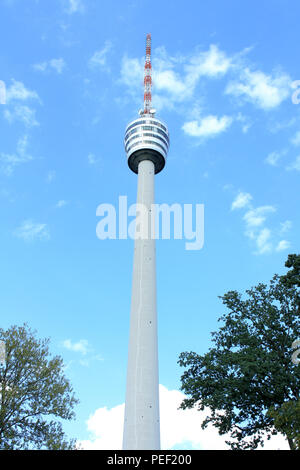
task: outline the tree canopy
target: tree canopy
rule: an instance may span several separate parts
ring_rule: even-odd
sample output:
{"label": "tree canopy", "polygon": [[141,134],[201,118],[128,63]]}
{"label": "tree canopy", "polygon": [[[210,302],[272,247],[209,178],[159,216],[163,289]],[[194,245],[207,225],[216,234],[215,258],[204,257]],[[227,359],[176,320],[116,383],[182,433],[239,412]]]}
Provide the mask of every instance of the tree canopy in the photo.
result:
{"label": "tree canopy", "polygon": [[37,339],[36,334],[26,324],[20,327],[13,326],[6,330],[0,329],[0,338],[5,344],[5,363],[0,365],[0,449],[11,449],[18,450],[33,449],[66,450],[73,449],[75,445],[74,439],[68,440],[62,428],[62,420],[71,420],[75,417],[73,409],[78,400],[75,398],[71,384],[64,374],[62,357],[57,356],[50,358],[49,347],[49,339]]}
{"label": "tree canopy", "polygon": [[299,449],[300,425],[299,407],[300,387],[300,365],[292,363],[292,343],[300,337],[300,293],[300,255],[289,255],[286,266],[292,268],[283,276],[275,275],[268,285],[261,283],[246,291],[246,298],[236,291],[230,291],[220,298],[228,310],[219,319],[223,324],[217,332],[212,333],[212,346],[206,354],[200,355],[195,352],[182,352],[179,357],[179,365],[186,368],[181,378],[181,388],[187,397],[180,406],[184,409],[196,406],[200,410],[209,409],[209,414],[202,424],[203,429],[210,423],[217,427],[220,434],[229,434],[230,440],[226,441],[232,449],[254,449],[263,444],[265,439],[279,432],[283,433],[288,440],[291,449]]}

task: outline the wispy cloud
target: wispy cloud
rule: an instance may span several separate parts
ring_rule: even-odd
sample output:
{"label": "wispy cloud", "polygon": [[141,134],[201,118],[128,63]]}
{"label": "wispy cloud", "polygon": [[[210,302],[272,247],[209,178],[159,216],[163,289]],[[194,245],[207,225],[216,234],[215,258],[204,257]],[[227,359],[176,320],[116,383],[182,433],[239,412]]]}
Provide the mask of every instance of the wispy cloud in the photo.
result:
{"label": "wispy cloud", "polygon": [[62,346],[66,349],[75,353],[77,353],[81,356],[78,360],[79,364],[84,367],[89,367],[93,361],[103,361],[102,355],[93,353],[93,349],[89,344],[88,340],[84,339],[80,339],[79,341],[73,343],[71,339],[67,339],[62,342]]}
{"label": "wispy cloud", "polygon": [[108,72],[109,68],[107,64],[107,57],[109,53],[112,49],[112,42],[108,40],[106,40],[102,48],[94,52],[92,56],[89,61],[89,66],[92,68],[99,68],[104,69]]}
{"label": "wispy cloud", "polygon": [[54,70],[57,74],[62,74],[63,70],[66,68],[66,64],[63,58],[59,58],[57,59],[53,59],[39,63],[33,65],[33,68],[37,71],[41,72],[45,72],[50,70]]}
{"label": "wispy cloud", "polygon": [[59,200],[56,205],[56,208],[61,208],[67,205],[68,203],[68,201],[64,200]]}
{"label": "wispy cloud", "polygon": [[285,129],[291,128],[293,126],[297,123],[297,119],[294,117],[291,118],[287,120],[283,119],[282,119],[279,121],[274,121],[272,120],[268,125],[268,130],[272,133],[276,133],[281,131]]}
{"label": "wispy cloud", "polygon": [[256,249],[257,249],[255,253],[260,255],[262,254],[269,253],[272,251],[271,234],[271,230],[267,228],[263,228],[256,233],[252,230],[252,229],[246,232],[246,235],[250,238],[254,240],[256,244]]}
{"label": "wispy cloud", "polygon": [[[224,78],[229,79],[224,89],[225,95],[235,96],[239,99],[238,106],[246,102],[250,103],[256,107],[266,110],[274,109],[290,96],[291,77],[283,71],[275,70],[269,74],[255,68],[249,60],[246,64],[245,56],[251,48],[245,50],[235,54],[228,54],[216,44],[211,44],[207,50],[195,50],[192,54],[170,56],[163,47],[156,48],[153,52],[153,80],[154,84],[153,105],[160,110],[165,107],[176,109],[177,104],[187,103],[199,96],[197,86],[205,80],[212,80]],[[126,85],[128,92],[140,100],[140,93],[143,76],[143,58],[130,58],[126,55],[122,58],[120,82]],[[245,121],[242,126],[242,131],[246,133],[252,123],[241,114],[237,120]]]}
{"label": "wispy cloud", "polygon": [[37,223],[31,220],[25,220],[14,232],[15,236],[22,239],[27,242],[31,242],[38,239],[41,240],[46,240],[50,239],[50,234],[47,225],[43,223]]}
{"label": "wispy cloud", "polygon": [[35,115],[36,111],[27,103],[31,101],[36,101],[42,103],[36,91],[31,90],[26,87],[22,82],[12,79],[11,83],[6,92],[6,106],[4,110],[4,117],[10,124],[16,121],[22,122],[28,129],[39,125]]}
{"label": "wispy cloud", "polygon": [[121,71],[120,82],[125,85],[130,89],[134,89],[139,92],[140,91],[138,88],[143,78],[144,64],[143,65],[144,60],[143,58],[137,59],[139,58],[130,58],[125,54],[122,59],[121,66]]}
{"label": "wispy cloud", "polygon": [[285,149],[281,151],[274,151],[268,154],[267,159],[266,157],[265,162],[272,166],[277,166],[280,159],[287,154],[287,150]]}
{"label": "wispy cloud", "polygon": [[272,250],[272,244],[271,242],[272,234],[270,229],[264,226],[268,214],[275,212],[277,210],[272,206],[261,206],[247,211],[243,218],[247,227],[245,232],[246,236],[254,241],[256,245],[256,254],[261,254],[270,253]]}
{"label": "wispy cloud", "polygon": [[273,206],[269,205],[267,206],[261,206],[247,211],[243,218],[245,221],[248,229],[252,229],[254,227],[258,227],[262,225],[266,220],[268,214],[273,213],[277,210]]}
{"label": "wispy cloud", "polygon": [[[289,241],[285,240],[275,241],[275,234],[269,227],[264,226],[268,214],[276,212],[276,209],[272,206],[262,206],[251,210],[246,213],[243,218],[246,223],[246,230],[245,232],[246,236],[253,240],[256,245],[256,254],[264,254],[273,252],[274,250],[278,252],[288,249],[291,245]],[[283,230],[286,231],[292,226],[287,221],[284,223],[280,223],[281,227],[278,234],[283,235]]]}
{"label": "wispy cloud", "polygon": [[276,241],[276,237],[281,236],[290,229],[292,225],[290,221],[286,221],[280,224],[280,230],[275,231],[266,225],[268,216],[276,212],[276,208],[272,205],[267,205],[254,207],[252,203],[253,198],[251,193],[239,192],[231,204],[231,210],[243,210],[244,213],[242,219],[245,225],[244,235],[254,243],[255,249],[254,254],[261,255],[273,252],[274,251],[281,251],[289,248],[290,244],[287,240],[282,240]]}
{"label": "wispy cloud", "polygon": [[65,0],[66,6],[66,12],[71,15],[72,14],[77,13],[81,13],[84,11],[85,7],[83,0]]}
{"label": "wispy cloud", "polygon": [[67,339],[62,342],[63,347],[71,351],[81,353],[79,354],[86,355],[89,351],[90,349],[88,341],[84,339],[82,339],[76,342],[72,342],[71,339]]}
{"label": "wispy cloud", "polygon": [[21,122],[28,128],[34,127],[39,125],[39,122],[37,121],[35,116],[36,112],[35,110],[26,105],[16,105],[12,110],[6,109],[4,111],[4,116],[6,120],[10,123],[12,123],[17,120]]}
{"label": "wispy cloud", "polygon": [[291,140],[292,144],[296,146],[299,146],[300,144],[300,131],[297,131],[297,132]]}
{"label": "wispy cloud", "polygon": [[295,160],[289,165],[285,168],[288,170],[293,170],[300,171],[300,155],[298,156],[297,156]]}
{"label": "wispy cloud", "polygon": [[286,220],[286,221],[280,224],[280,234],[283,234],[289,231],[292,227],[292,222],[290,220]]}
{"label": "wispy cloud", "polygon": [[33,160],[33,156],[28,153],[28,135],[24,135],[23,137],[19,139],[17,143],[17,147],[15,152],[11,154],[0,152],[0,168],[2,172],[8,176],[12,175],[13,172],[16,166]]}
{"label": "wispy cloud", "polygon": [[91,166],[95,166],[101,164],[101,160],[102,161],[100,157],[95,157],[97,156],[93,153],[89,153],[87,158],[88,160],[89,165]]}
{"label": "wispy cloud", "polygon": [[[223,76],[230,70],[232,59],[216,45],[212,44],[207,51],[197,51],[190,55],[186,56],[169,56],[164,47],[156,48],[153,53],[153,76],[154,88],[153,103],[155,107],[161,109],[166,106],[173,108],[178,103],[191,100],[194,95],[195,89],[202,77],[213,78],[218,78]],[[122,58],[120,82],[127,86],[129,92],[138,99],[141,94],[141,85],[143,78],[144,58],[130,58],[126,55]]]}
{"label": "wispy cloud", "polygon": [[248,132],[248,131],[251,127],[253,123],[252,122],[248,117],[239,112],[235,118],[236,121],[241,123],[242,129],[242,131],[244,134]]}
{"label": "wispy cloud", "polygon": [[50,170],[47,174],[46,179],[47,183],[51,183],[55,178],[56,176],[56,172],[54,170]]}

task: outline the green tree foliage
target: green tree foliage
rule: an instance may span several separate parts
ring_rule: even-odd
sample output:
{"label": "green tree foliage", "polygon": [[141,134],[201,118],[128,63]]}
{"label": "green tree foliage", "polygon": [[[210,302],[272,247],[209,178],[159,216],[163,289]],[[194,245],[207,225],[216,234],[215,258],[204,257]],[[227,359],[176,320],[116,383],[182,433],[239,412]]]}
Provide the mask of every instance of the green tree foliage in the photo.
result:
{"label": "green tree foliage", "polygon": [[283,434],[286,435],[292,450],[300,450],[300,399],[297,401],[289,401],[285,402],[280,406],[276,407],[271,407],[268,412],[269,416],[274,419],[274,425],[277,430]]}
{"label": "green tree foliage", "polygon": [[[284,276],[275,275],[268,285],[260,284],[246,291],[246,298],[236,291],[230,291],[221,298],[228,311],[218,320],[224,323],[217,332],[212,333],[213,346],[204,356],[193,352],[182,352],[179,357],[179,365],[186,368],[181,378],[181,388],[187,397],[180,406],[184,409],[196,406],[200,410],[209,409],[209,414],[201,425],[203,429],[210,423],[217,427],[220,434],[229,434],[230,440],[226,441],[232,449],[254,449],[279,431],[286,435],[291,449],[296,448],[295,430],[299,429],[296,418],[293,425],[291,410],[299,403],[300,391],[300,366],[293,363],[291,359],[293,341],[300,338],[299,292],[300,282],[300,255],[289,255],[286,266],[292,269]],[[281,419],[286,414],[284,424]],[[294,431],[289,433],[288,428]]]}
{"label": "green tree foliage", "polygon": [[49,339],[41,340],[36,337],[36,333],[25,325],[21,327],[13,326],[7,330],[0,329],[0,338],[5,342],[6,350],[6,362],[0,366],[0,449],[12,449],[16,450],[33,449],[64,450],[74,449],[75,441],[67,439],[62,429],[61,420],[70,420],[74,418],[73,408],[78,401],[74,396],[72,388],[68,380],[63,373],[63,362],[60,356],[49,358]]}

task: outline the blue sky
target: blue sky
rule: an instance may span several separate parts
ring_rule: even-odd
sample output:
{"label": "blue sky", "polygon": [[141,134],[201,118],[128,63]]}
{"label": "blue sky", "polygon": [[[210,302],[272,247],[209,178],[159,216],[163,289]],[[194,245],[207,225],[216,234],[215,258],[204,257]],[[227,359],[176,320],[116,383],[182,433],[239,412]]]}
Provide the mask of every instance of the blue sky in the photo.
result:
{"label": "blue sky", "polygon": [[232,289],[242,291],[285,271],[284,263],[289,253],[299,252],[300,105],[293,103],[293,82],[300,79],[298,55],[300,6],[297,1],[280,0],[187,2],[66,0],[0,0],[1,31],[0,79],[6,86],[6,104],[0,104],[0,240],[1,244],[0,297],[1,326],[28,323],[42,337],[51,337],[51,351],[64,357],[67,373],[80,400],[76,421],[64,426],[69,435],[78,437],[86,447],[115,448],[119,442],[125,390],[133,248],[133,240],[99,240],[96,236],[96,209],[100,203],[118,204],[119,195],[127,195],[129,204],[135,203],[137,179],[127,166],[123,145],[124,129],[142,107],[143,89],[142,83],[146,33],[152,33],[153,104],[169,127],[171,145],[166,169],[156,177],[156,203],[205,204],[205,242],[202,251],[186,251],[183,240],[158,240],[157,251],[160,379],[162,394],[162,441],[165,448],[212,448],[224,445],[212,430],[204,434],[200,429],[200,415],[192,411],[184,417],[175,410],[180,398],[180,369],[177,364],[179,353],[188,349],[203,353],[210,347],[210,333],[219,327],[217,320],[224,311],[218,296]]}

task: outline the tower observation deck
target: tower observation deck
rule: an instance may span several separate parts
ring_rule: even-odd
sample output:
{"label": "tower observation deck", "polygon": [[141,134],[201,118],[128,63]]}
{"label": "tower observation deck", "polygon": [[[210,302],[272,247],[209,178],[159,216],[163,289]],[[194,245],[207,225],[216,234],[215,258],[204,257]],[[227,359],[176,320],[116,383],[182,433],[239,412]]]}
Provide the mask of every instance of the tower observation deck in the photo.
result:
{"label": "tower observation deck", "polygon": [[168,129],[165,123],[155,117],[155,111],[151,107],[151,35],[147,34],[146,43],[144,110],[139,113],[141,117],[129,123],[126,128],[124,143],[129,168],[138,175],[137,207],[144,207],[139,216],[139,222],[135,236],[131,306],[126,395],[123,440],[123,450],[160,449],[160,428],[158,362],[156,289],[156,262],[154,228],[150,226],[155,218],[153,213],[154,197],[154,176],[164,168],[170,143]]}
{"label": "tower observation deck", "polygon": [[155,169],[155,174],[159,173],[164,168],[169,146],[169,134],[167,126],[155,117],[154,114],[145,114],[140,117],[129,124],[126,129],[124,142],[127,155],[129,168],[136,173],[138,173],[138,164],[144,160],[150,160],[154,163]]}

